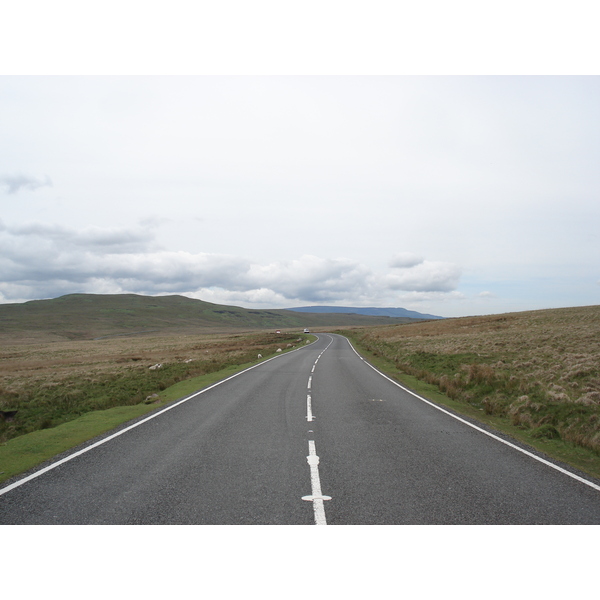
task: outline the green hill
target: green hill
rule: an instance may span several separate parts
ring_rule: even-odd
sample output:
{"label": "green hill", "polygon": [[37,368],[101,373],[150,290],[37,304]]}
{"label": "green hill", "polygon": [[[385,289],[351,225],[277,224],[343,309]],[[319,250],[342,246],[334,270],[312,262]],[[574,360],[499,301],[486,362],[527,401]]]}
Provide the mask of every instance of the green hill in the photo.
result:
{"label": "green hill", "polygon": [[210,303],[177,295],[154,297],[131,294],[109,295],[81,294],[72,294],[53,299],[28,301],[24,303],[0,305],[0,334],[42,333],[69,339],[90,339],[103,336],[124,335],[147,332],[204,331],[305,328],[411,323],[417,319],[382,317],[335,313],[327,314],[299,313],[287,310],[256,310]]}

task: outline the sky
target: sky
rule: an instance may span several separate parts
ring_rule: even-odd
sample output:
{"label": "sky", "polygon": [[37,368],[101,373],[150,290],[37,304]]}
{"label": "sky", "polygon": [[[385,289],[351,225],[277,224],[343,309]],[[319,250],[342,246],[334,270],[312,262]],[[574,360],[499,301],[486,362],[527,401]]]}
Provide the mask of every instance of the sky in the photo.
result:
{"label": "sky", "polygon": [[328,68],[283,69],[255,68],[175,69],[171,72],[126,66],[123,73],[114,61],[88,72],[67,62],[37,68],[31,60],[0,74],[0,304],[79,293],[179,294],[216,303],[253,308],[281,308],[312,305],[399,307],[449,317],[600,304],[600,120],[600,78],[593,73],[556,74],[545,68],[522,73],[510,67],[489,74],[476,69],[405,70]]}

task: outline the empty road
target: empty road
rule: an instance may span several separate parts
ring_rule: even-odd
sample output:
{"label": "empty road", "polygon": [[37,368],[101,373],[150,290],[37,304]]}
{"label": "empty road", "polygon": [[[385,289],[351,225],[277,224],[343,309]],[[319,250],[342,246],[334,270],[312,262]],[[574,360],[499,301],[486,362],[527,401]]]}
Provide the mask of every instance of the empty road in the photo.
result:
{"label": "empty road", "polygon": [[141,420],[133,427],[125,426],[96,443],[74,450],[71,458],[40,474],[0,488],[0,524],[571,524],[600,524],[600,486],[596,480],[583,481],[551,466],[428,403],[381,375],[359,356],[344,337],[321,333],[317,342],[269,360]]}

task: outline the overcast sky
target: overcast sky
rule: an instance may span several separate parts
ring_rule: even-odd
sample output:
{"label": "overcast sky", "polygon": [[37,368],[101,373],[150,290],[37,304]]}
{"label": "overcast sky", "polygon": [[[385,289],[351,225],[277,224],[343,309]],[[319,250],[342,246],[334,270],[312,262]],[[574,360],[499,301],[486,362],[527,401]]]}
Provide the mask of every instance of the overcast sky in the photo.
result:
{"label": "overcast sky", "polygon": [[1,75],[0,79],[0,304],[78,293],[180,294],[213,302],[255,308],[281,308],[316,304],[402,307],[448,317],[600,303],[600,121],[600,79],[596,76],[279,75],[119,76],[79,75]]}

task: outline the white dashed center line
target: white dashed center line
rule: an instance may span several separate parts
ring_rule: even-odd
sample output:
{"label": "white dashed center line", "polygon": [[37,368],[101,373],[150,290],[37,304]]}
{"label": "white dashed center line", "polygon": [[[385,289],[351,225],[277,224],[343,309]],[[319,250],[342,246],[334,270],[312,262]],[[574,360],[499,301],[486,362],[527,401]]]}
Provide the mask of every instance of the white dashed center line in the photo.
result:
{"label": "white dashed center line", "polygon": [[[309,453],[307,459],[310,469],[312,494],[308,496],[303,496],[302,500],[313,502],[314,517],[316,525],[327,525],[324,506],[324,500],[330,500],[331,496],[324,496],[322,493],[318,467],[319,462],[319,458],[317,454],[314,440],[309,440]],[[312,422],[314,418],[312,411],[312,381],[316,366],[323,353],[327,350],[333,341],[332,337],[330,342],[324,350],[320,353],[312,367],[307,386],[307,414],[306,418],[308,422]],[[315,435],[313,431],[309,430],[310,436]]]}
{"label": "white dashed center line", "polygon": [[321,486],[318,467],[319,462],[319,458],[316,452],[315,442],[309,439],[309,456],[307,456],[307,460],[310,467],[312,495],[302,497],[303,500],[313,502],[314,517],[316,525],[327,525],[324,504],[324,500],[330,500],[331,496],[326,496],[322,494]]}

